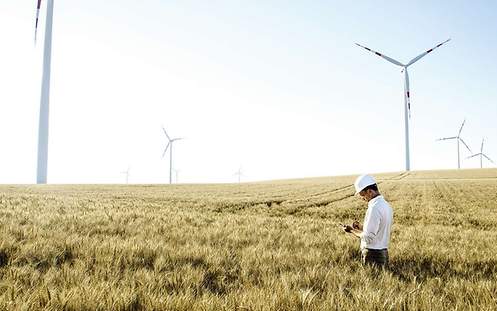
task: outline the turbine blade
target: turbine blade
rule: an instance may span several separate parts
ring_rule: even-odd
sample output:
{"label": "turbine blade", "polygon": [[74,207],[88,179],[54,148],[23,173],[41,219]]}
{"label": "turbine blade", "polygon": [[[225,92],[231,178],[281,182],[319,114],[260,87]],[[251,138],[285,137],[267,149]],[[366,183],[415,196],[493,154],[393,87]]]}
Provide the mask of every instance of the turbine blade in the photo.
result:
{"label": "turbine blade", "polygon": [[164,127],[162,127],[163,130],[165,134],[169,141],[171,141],[171,140]]}
{"label": "turbine blade", "polygon": [[462,138],[458,138],[466,147],[470,152],[471,153],[472,153],[471,149],[469,147],[464,141]]}
{"label": "turbine blade", "polygon": [[162,155],[162,157],[164,157],[171,143],[172,142],[169,142],[166,147]]}
{"label": "turbine blade", "polygon": [[490,161],[490,162],[495,164],[496,163],[489,158],[489,157],[484,154],[482,154],[486,159]]}
{"label": "turbine blade", "polygon": [[443,138],[437,139],[437,141],[450,140],[459,138],[457,137],[449,137],[447,138]]}
{"label": "turbine blade", "polygon": [[437,48],[441,46],[447,42],[451,40],[452,39],[449,39],[441,43],[434,47],[435,48],[430,49],[414,58],[406,65],[406,67],[411,65],[413,64]]}
{"label": "turbine blade", "polygon": [[469,159],[480,155],[480,153],[479,153],[477,154],[476,154],[466,157],[466,159]]}
{"label": "turbine blade", "polygon": [[481,151],[479,152],[483,153],[484,137],[482,140],[481,147]]}
{"label": "turbine blade", "polygon": [[38,0],[37,3],[36,19],[35,24],[35,35],[34,40],[36,45],[37,36],[37,32],[39,19],[39,14],[41,6],[41,0]]}
{"label": "turbine blade", "polygon": [[404,67],[404,64],[403,64],[396,60],[380,53],[369,48],[361,45],[357,43],[354,43],[357,45],[375,54],[392,63],[399,66]]}
{"label": "turbine blade", "polygon": [[465,124],[465,120],[464,120],[461,126],[459,131],[458,135],[459,137]]}

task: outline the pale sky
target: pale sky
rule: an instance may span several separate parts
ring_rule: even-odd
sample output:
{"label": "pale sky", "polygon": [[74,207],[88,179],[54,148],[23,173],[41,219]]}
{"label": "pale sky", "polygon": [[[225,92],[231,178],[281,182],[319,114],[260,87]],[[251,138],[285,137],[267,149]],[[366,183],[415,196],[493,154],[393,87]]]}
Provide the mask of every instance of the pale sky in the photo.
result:
{"label": "pale sky", "polygon": [[[48,176],[48,183],[123,183],[126,177],[120,173],[130,167],[129,183],[167,183],[169,174],[169,159],[161,157],[167,142],[160,126],[165,126],[171,136],[186,138],[176,143],[173,160],[181,183],[236,182],[235,173],[241,165],[245,181],[398,171],[405,168],[404,143],[403,78],[400,68],[356,46],[356,41],[404,63],[448,38],[452,40],[410,67],[411,97],[411,169],[416,170],[457,168],[456,141],[436,142],[439,137],[456,136],[463,119],[467,120],[461,137],[478,153],[482,138],[486,138],[484,152],[497,163],[497,62],[497,1],[383,1],[199,1],[55,0],[53,41]],[[0,183],[34,183],[36,179],[37,138],[46,1],[42,5],[38,43],[34,46],[34,24],[37,1],[0,0],[0,176]],[[462,168],[479,168],[479,159],[462,160]],[[461,149],[462,159],[470,154]],[[486,168],[496,166],[484,160]]]}

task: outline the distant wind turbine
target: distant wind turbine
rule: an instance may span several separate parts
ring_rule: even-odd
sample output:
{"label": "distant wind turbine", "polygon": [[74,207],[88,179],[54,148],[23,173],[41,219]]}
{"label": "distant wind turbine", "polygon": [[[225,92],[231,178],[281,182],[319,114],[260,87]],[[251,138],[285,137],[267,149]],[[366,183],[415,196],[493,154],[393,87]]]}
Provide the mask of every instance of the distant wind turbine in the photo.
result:
{"label": "distant wind turbine", "polygon": [[375,51],[369,48],[356,43],[359,47],[363,48],[381,57],[389,62],[394,64],[403,68],[402,70],[404,73],[404,98],[405,132],[405,141],[406,171],[410,171],[410,163],[409,140],[409,130],[410,108],[410,99],[409,78],[407,68],[434,50],[450,40],[449,39],[433,47],[435,48],[430,49],[414,58],[406,64],[404,64],[396,60],[385,55]]}
{"label": "distant wind turbine", "polygon": [[436,141],[453,140],[457,140],[457,146],[458,164],[458,169],[460,169],[460,142],[462,142],[467,149],[468,149],[470,153],[472,153],[471,149],[469,147],[460,136],[464,125],[465,125],[465,120],[464,120],[461,126],[457,136],[451,137],[441,138]]}
{"label": "distant wind turbine", "polygon": [[184,138],[175,138],[171,139],[167,133],[164,127],[162,127],[163,130],[168,140],[168,143],[163,153],[162,157],[164,157],[169,147],[170,155],[170,166],[169,179],[169,183],[172,184],[172,180],[173,162],[172,160],[173,156],[173,143],[176,141],[183,139]]}
{"label": "distant wind turbine", "polygon": [[240,167],[234,174],[234,175],[238,177],[238,183],[242,182],[241,181],[241,176],[243,176],[243,174],[241,166]]}
{"label": "distant wind turbine", "polygon": [[123,174],[127,177],[125,177],[126,183],[127,184],[129,183],[130,169],[129,165],[126,171],[122,171],[121,174]]}
{"label": "distant wind turbine", "polygon": [[[49,104],[50,84],[51,62],[52,36],[53,12],[54,0],[47,0],[47,12],[45,32],[44,45],[43,70],[41,91],[40,108],[39,121],[38,144],[37,171],[37,184],[47,184],[48,143],[49,129]],[[41,0],[38,0],[37,5],[37,12],[35,26],[35,43],[36,43],[39,13],[41,6]]]}
{"label": "distant wind turbine", "polygon": [[483,164],[482,166],[483,161],[483,157],[484,157],[489,161],[495,164],[488,156],[483,153],[484,139],[482,139],[481,147],[480,152],[481,153],[474,154],[468,157],[467,158],[467,159],[472,158],[478,156],[480,156],[480,168],[483,168]]}

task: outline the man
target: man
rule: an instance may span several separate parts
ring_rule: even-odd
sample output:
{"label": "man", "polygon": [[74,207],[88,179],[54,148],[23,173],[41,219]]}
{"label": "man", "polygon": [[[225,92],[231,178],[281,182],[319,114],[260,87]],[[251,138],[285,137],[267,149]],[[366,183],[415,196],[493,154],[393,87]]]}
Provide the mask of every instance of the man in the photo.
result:
{"label": "man", "polygon": [[380,266],[386,266],[388,263],[388,250],[392,221],[393,223],[393,210],[380,193],[375,180],[371,175],[362,175],[357,178],[354,184],[355,188],[355,195],[359,195],[362,199],[369,203],[364,220],[364,226],[354,220],[353,226],[344,225],[343,230],[348,233],[352,234],[360,239],[360,245],[362,256],[362,263]]}

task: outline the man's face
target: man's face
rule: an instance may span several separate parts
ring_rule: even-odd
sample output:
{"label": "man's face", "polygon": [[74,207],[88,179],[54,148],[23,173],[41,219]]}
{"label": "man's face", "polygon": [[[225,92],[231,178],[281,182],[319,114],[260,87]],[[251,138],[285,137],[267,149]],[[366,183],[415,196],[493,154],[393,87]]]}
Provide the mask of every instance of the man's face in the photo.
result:
{"label": "man's face", "polygon": [[358,196],[363,200],[367,202],[371,199],[371,192],[370,194],[371,190],[369,189],[367,190],[363,190],[358,193]]}

